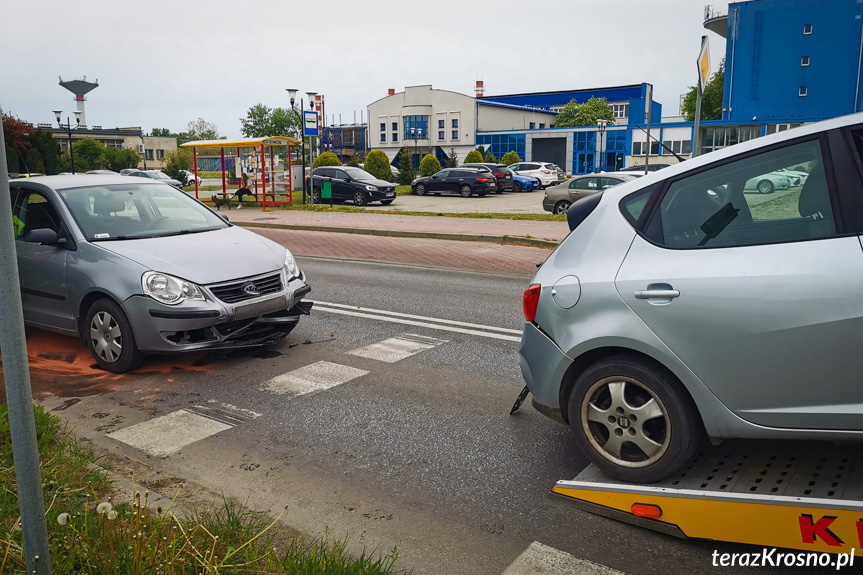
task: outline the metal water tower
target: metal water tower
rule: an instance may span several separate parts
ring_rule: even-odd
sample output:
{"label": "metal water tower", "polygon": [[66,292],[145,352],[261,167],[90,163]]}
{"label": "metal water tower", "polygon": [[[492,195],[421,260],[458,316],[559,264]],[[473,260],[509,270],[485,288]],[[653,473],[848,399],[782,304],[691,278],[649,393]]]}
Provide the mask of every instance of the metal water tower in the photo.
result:
{"label": "metal water tower", "polygon": [[59,85],[65,88],[74,94],[77,108],[80,113],[80,125],[85,127],[87,126],[84,103],[86,100],[85,95],[99,86],[97,78],[95,83],[86,81],[86,75],[82,78],[64,82],[60,76]]}

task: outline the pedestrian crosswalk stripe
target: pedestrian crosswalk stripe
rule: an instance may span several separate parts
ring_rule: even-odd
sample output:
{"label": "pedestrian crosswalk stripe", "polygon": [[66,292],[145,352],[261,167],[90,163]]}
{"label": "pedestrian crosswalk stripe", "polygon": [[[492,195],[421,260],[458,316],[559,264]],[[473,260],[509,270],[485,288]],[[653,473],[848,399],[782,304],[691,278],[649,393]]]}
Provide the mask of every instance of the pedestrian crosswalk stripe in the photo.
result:
{"label": "pedestrian crosswalk stripe", "polygon": [[404,334],[404,335],[387,339],[383,341],[358,348],[348,352],[348,354],[389,363],[394,363],[426,350],[433,348],[448,341],[414,334]]}
{"label": "pedestrian crosswalk stripe", "polygon": [[178,451],[188,445],[234,427],[234,425],[182,409],[180,410],[124,428],[108,434],[111,438],[143,451],[154,457],[165,457]]}
{"label": "pedestrian crosswalk stripe", "polygon": [[577,558],[567,553],[541,543],[534,541],[501,575],[518,575],[538,573],[549,575],[624,575],[623,573],[603,565]]}
{"label": "pedestrian crosswalk stripe", "polygon": [[325,361],[320,361],[275,377],[264,384],[263,388],[278,394],[284,394],[288,393],[297,396],[304,395],[329,389],[367,374],[368,371]]}

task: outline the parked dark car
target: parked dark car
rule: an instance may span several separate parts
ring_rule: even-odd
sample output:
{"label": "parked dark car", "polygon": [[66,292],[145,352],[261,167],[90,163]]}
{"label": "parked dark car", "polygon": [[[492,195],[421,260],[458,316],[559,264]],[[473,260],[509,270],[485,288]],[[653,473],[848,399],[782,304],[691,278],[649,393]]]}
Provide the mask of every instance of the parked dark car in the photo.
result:
{"label": "parked dark car", "polygon": [[[648,163],[648,171],[651,172],[657,171],[668,167],[672,164],[658,163]],[[634,165],[634,166],[623,168],[617,171],[624,172],[644,172],[644,165]]]}
{"label": "parked dark car", "polygon": [[323,182],[331,182],[332,198],[335,201],[351,200],[356,206],[362,206],[374,201],[380,201],[382,205],[390,205],[396,197],[396,187],[394,183],[378,179],[371,174],[361,169],[348,166],[340,166],[336,167],[320,167],[313,170],[310,175],[312,190],[313,203],[322,203],[322,192]]}
{"label": "parked dark car", "polygon": [[497,193],[501,193],[505,191],[509,192],[513,191],[513,178],[514,172],[502,164],[488,163],[466,163],[463,167],[487,168],[494,174],[497,185]]}
{"label": "parked dark car", "polygon": [[442,170],[431,176],[418,178],[411,183],[411,192],[420,196],[428,194],[457,193],[464,197],[475,195],[484,196],[488,193],[495,192],[497,188],[494,175],[486,167],[484,170],[464,167],[466,168],[449,168]]}

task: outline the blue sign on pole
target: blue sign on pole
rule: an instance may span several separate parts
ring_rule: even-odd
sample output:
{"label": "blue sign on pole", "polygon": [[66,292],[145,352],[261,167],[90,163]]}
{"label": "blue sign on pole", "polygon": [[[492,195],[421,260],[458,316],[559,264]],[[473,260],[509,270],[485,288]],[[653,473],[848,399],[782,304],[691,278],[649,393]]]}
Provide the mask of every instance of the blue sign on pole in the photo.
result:
{"label": "blue sign on pole", "polygon": [[304,136],[319,136],[318,121],[318,117],[317,112],[313,111],[304,111]]}

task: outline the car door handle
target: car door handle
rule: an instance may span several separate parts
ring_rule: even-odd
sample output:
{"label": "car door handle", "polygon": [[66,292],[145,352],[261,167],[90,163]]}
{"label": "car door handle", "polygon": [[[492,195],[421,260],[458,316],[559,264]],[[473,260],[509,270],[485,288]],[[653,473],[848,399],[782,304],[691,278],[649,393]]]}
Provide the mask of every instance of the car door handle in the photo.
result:
{"label": "car door handle", "polygon": [[679,290],[669,289],[650,289],[646,290],[637,290],[634,295],[636,299],[668,298],[674,298],[679,297],[680,293]]}

